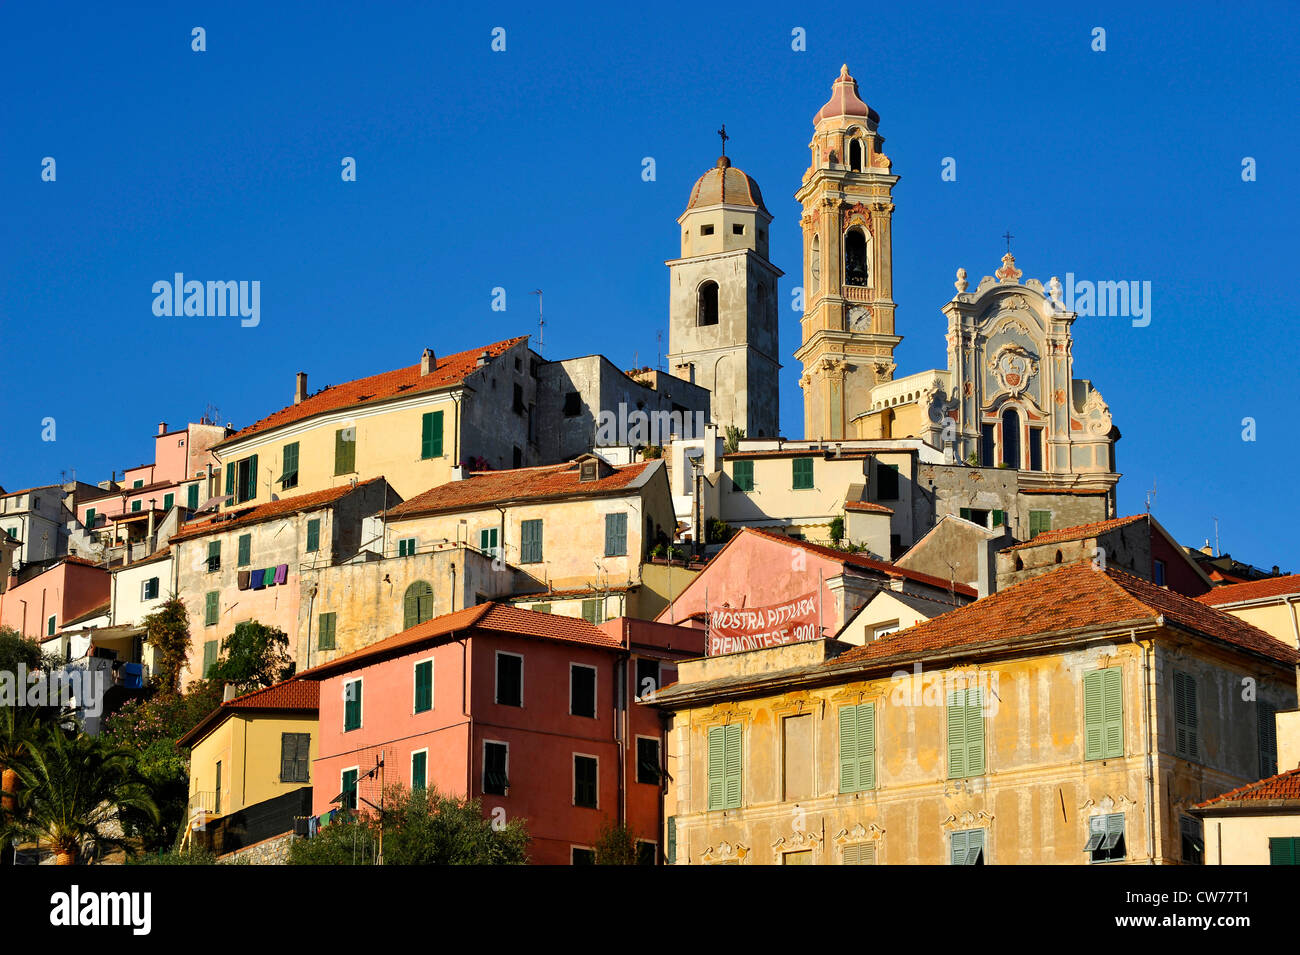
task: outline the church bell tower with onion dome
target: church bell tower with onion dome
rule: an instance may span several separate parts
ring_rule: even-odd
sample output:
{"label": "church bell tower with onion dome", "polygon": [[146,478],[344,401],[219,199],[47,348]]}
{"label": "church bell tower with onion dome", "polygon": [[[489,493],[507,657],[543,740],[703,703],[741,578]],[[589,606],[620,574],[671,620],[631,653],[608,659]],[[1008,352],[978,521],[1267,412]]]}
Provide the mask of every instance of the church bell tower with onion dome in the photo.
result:
{"label": "church bell tower with onion dome", "polygon": [[734,424],[749,437],[772,437],[779,434],[778,279],[784,274],[768,260],[770,214],[765,206],[757,183],[734,165],[725,154],[726,133],[722,130],[724,154],[695,184],[684,212],[679,216],[681,257],[665,262],[670,271],[669,372],[711,391],[711,420],[721,428]]}

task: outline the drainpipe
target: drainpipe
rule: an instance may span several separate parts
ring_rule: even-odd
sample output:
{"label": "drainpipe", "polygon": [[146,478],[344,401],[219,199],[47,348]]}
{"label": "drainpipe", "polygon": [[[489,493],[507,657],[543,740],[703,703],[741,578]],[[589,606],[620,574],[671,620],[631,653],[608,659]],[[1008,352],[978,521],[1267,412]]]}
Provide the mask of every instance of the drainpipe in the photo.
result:
{"label": "drainpipe", "polygon": [[1288,597],[1285,601],[1291,612],[1290,616],[1293,629],[1293,636],[1296,641],[1297,647],[1300,647],[1300,623],[1297,622],[1297,614],[1293,598]]}
{"label": "drainpipe", "polygon": [[475,741],[473,727],[474,723],[473,717],[469,714],[467,689],[468,685],[467,662],[468,648],[468,634],[459,641],[462,647],[462,710],[467,722],[467,739],[469,744],[467,757],[466,799],[474,799],[473,784],[475,755],[479,748]]}
{"label": "drainpipe", "polygon": [[[1150,703],[1151,666],[1149,656],[1151,641],[1138,643],[1135,630],[1130,629],[1130,641],[1141,650],[1143,663],[1143,730],[1145,742],[1145,781],[1147,800],[1147,842],[1148,864],[1154,865],[1155,837],[1155,808]],[[1163,625],[1163,614],[1157,618],[1157,625]]]}
{"label": "drainpipe", "polygon": [[456,567],[453,560],[449,568],[450,574],[452,579],[450,612],[455,612],[456,592]]}

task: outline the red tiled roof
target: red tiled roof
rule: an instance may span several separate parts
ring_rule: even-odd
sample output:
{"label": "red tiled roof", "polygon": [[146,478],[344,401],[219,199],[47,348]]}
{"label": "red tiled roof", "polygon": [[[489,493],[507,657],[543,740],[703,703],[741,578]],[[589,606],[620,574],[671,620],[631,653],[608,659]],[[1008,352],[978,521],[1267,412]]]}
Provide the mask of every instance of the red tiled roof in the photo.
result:
{"label": "red tiled roof", "polygon": [[1300,768],[1295,768],[1227,792],[1198,804],[1194,808],[1201,809],[1238,803],[1269,801],[1285,801],[1300,804]]}
{"label": "red tiled roof", "polygon": [[50,489],[54,489],[62,491],[61,485],[45,485],[43,486],[37,486],[25,489],[7,492],[0,492],[0,498],[6,498],[29,493],[35,491]]}
{"label": "red tiled roof", "polygon": [[1217,587],[1195,598],[1200,602],[1213,606],[1289,595],[1300,594],[1300,575],[1288,575],[1278,577]]}
{"label": "red tiled roof", "polygon": [[177,746],[185,746],[197,741],[228,716],[236,712],[272,711],[277,712],[291,711],[314,712],[319,709],[319,682],[303,680],[298,676],[270,687],[253,691],[225,702],[211,712],[196,726],[177,741]]}
{"label": "red tiled roof", "polygon": [[1088,539],[1135,522],[1146,520],[1148,515],[1144,514],[1089,523],[1040,533],[1031,540],[1005,549],[1010,551],[1069,541]]}
{"label": "red tiled roof", "polygon": [[658,461],[642,461],[613,467],[613,473],[596,481],[581,483],[579,479],[579,466],[578,462],[501,471],[472,472],[462,480],[449,482],[435,487],[388,510],[388,518],[395,519],[438,512],[462,510],[488,506],[501,502],[558,498],[595,496],[626,490],[650,467]]}
{"label": "red tiled roof", "polygon": [[91,609],[71,619],[64,621],[60,629],[66,629],[80,622],[100,616],[108,614],[111,609],[111,598],[98,606]]}
{"label": "red tiled roof", "polygon": [[869,558],[861,554],[844,551],[795,539],[762,528],[744,527],[741,533],[753,533],[813,552],[836,561],[891,576],[916,581],[946,591],[951,588],[957,593],[974,598],[978,596],[977,591],[968,585],[960,583],[953,585],[948,581],[931,575],[901,567],[894,564]]}
{"label": "red tiled roof", "polygon": [[512,605],[492,601],[436,617],[371,645],[300,673],[299,678],[316,680],[367,665],[380,659],[431,644],[451,635],[468,630],[492,631],[542,639],[610,648],[622,647],[621,642],[583,619],[529,611]]}
{"label": "red tiled roof", "polygon": [[123,563],[114,565],[110,570],[114,573],[162,560],[170,556],[170,544],[164,544],[163,546],[151,554],[141,559],[128,564]]}
{"label": "red tiled roof", "polygon": [[1240,619],[1119,570],[1094,571],[1091,559],[1068,564],[915,626],[846,652],[828,665],[886,659],[905,654],[978,646],[1013,639],[1153,621],[1162,614],[1167,622],[1289,665],[1300,663],[1300,653]]}
{"label": "red tiled roof", "polygon": [[846,510],[862,511],[866,512],[888,514],[892,515],[895,512],[891,508],[875,503],[863,501],[848,501],[844,506]]}
{"label": "red tiled roof", "polygon": [[437,390],[461,383],[475,368],[478,359],[485,351],[494,358],[521,342],[527,341],[526,335],[437,358],[435,368],[427,375],[421,375],[421,365],[417,364],[330,387],[296,404],[292,404],[236,432],[213,446],[219,448],[247,437],[320,414],[345,408],[370,404],[405,396]]}
{"label": "red tiled roof", "polygon": [[169,540],[174,543],[210,533],[223,532],[232,528],[241,527],[297,512],[322,508],[334,503],[346,495],[383,479],[379,477],[357,483],[355,487],[348,485],[290,497],[240,511],[226,512],[235,516],[221,521],[215,517],[185,523]]}

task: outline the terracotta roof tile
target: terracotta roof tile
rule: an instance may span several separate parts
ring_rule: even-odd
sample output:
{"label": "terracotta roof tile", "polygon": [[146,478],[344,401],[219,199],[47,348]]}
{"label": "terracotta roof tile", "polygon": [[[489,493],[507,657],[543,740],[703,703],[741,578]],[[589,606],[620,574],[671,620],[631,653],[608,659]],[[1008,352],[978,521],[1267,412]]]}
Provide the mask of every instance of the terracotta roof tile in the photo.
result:
{"label": "terracotta roof tile", "polygon": [[494,358],[517,344],[527,341],[527,336],[522,336],[437,358],[435,368],[427,375],[421,375],[421,365],[417,364],[329,387],[297,404],[292,404],[236,432],[213,446],[219,448],[249,436],[328,412],[436,390],[460,383],[475,369],[478,358],[485,352]]}
{"label": "terracotta roof tile", "polygon": [[973,647],[1013,639],[1154,620],[1158,617],[1207,637],[1291,665],[1300,662],[1300,653],[1238,618],[1119,570],[1097,571],[1089,560],[1071,563],[951,611],[939,617],[849,651],[827,665],[877,660],[921,652]]}
{"label": "terracotta roof tile", "polygon": [[1146,520],[1148,516],[1144,514],[1121,518],[1118,518],[1078,525],[1040,533],[1031,540],[1018,544],[1005,550],[1010,551],[1062,542],[1087,539],[1136,522]]}
{"label": "terracotta roof tile", "polygon": [[[791,538],[781,534],[759,528],[743,527],[741,533],[753,533],[807,550],[840,562],[894,577],[908,579],[946,591],[950,589],[950,582],[931,575],[901,567],[895,564],[873,559],[861,554],[844,551]],[[972,598],[977,596],[977,590],[965,584],[957,583],[953,588],[955,592]]]}
{"label": "terracotta roof tile", "polygon": [[644,461],[613,467],[613,473],[599,480],[583,483],[579,481],[578,462],[500,471],[471,472],[464,480],[443,483],[388,510],[388,518],[395,519],[425,514],[483,507],[502,502],[556,498],[594,496],[626,490],[658,461]]}
{"label": "terracotta roof tile", "polygon": [[718,204],[726,204],[750,207],[767,212],[757,183],[743,171],[731,165],[728,157],[721,157],[715,166],[698,179],[691,193],[686,210]]}
{"label": "terracotta roof tile", "polygon": [[893,509],[877,503],[862,501],[849,501],[844,504],[845,510],[850,510],[893,515]]}
{"label": "terracotta roof tile", "polygon": [[508,604],[492,601],[439,616],[354,652],[301,672],[298,678],[317,680],[375,662],[382,658],[437,642],[456,633],[471,630],[491,631],[535,638],[611,648],[621,647],[621,642],[583,619],[530,611]]}
{"label": "terracotta roof tile", "polygon": [[319,682],[304,680],[299,676],[263,689],[255,690],[221,704],[204,718],[201,722],[177,741],[177,745],[186,746],[198,741],[220,722],[235,712],[274,711],[278,712],[289,711],[316,712],[319,708]]}
{"label": "terracotta roof tile", "polygon": [[223,520],[215,517],[186,523],[169,539],[173,543],[212,533],[224,532],[233,528],[242,527],[296,512],[322,508],[334,503],[349,493],[384,479],[380,477],[357,483],[355,487],[348,485],[290,497],[247,509],[225,512],[234,516]]}
{"label": "terracotta roof tile", "polygon": [[1225,604],[1289,595],[1300,594],[1300,575],[1288,575],[1278,577],[1217,587],[1194,599],[1212,606],[1221,606]]}
{"label": "terracotta roof tile", "polygon": [[1195,808],[1201,809],[1228,804],[1267,801],[1290,801],[1300,804],[1300,768],[1295,768],[1227,792],[1198,804]]}

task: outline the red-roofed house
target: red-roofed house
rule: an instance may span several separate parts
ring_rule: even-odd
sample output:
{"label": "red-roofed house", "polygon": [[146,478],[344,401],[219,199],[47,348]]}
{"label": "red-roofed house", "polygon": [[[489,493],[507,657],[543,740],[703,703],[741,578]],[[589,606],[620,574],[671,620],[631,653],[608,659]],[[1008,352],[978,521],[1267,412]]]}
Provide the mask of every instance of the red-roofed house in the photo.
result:
{"label": "red-roofed house", "polygon": [[435,787],[441,792],[481,799],[485,815],[527,820],[531,861],[544,864],[588,862],[603,827],[622,822],[632,830],[647,864],[659,861],[664,736],[657,712],[630,704],[676,678],[677,661],[702,652],[702,634],[688,629],[619,618],[597,627],[581,619],[536,613],[493,601],[434,618],[356,652],[302,672],[299,679],[320,681],[319,755],[314,764],[313,812],[379,804],[380,774],[372,772],[383,758],[383,783]]}
{"label": "red-roofed house", "polygon": [[1075,562],[856,647],[816,640],[684,661],[678,682],[657,693],[653,704],[671,713],[667,830],[679,864],[740,862],[746,864],[969,864],[1200,863],[1200,829],[1190,811],[1207,797],[1274,772],[1282,749],[1274,742],[1274,712],[1296,707],[1295,669],[1300,653],[1241,620],[1129,573]]}
{"label": "red-roofed house", "polygon": [[1232,614],[1269,633],[1276,638],[1300,649],[1300,575],[1284,575],[1255,581],[1219,586],[1197,597],[1198,601]]}
{"label": "red-roofed house", "polygon": [[8,626],[30,638],[43,638],[56,635],[65,624],[109,602],[110,573],[85,558],[70,556],[62,559],[47,568],[0,593],[0,626]]}

